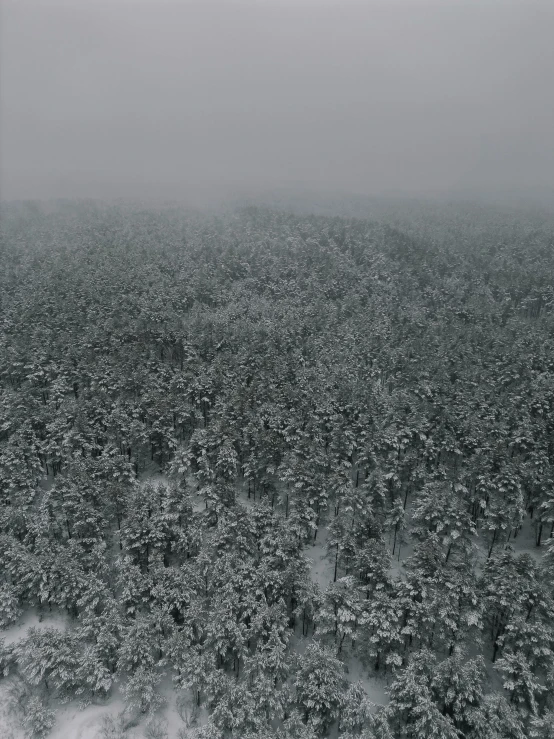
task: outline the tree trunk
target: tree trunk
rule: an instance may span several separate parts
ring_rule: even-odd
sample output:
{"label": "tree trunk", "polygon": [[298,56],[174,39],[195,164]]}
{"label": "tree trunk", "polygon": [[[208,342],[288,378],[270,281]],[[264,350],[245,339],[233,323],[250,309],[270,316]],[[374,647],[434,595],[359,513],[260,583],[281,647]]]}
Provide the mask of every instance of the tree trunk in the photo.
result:
{"label": "tree trunk", "polygon": [[493,548],[496,540],[497,535],[497,531],[495,528],[494,532],[493,537],[488,553],[487,559],[489,559],[492,553]]}

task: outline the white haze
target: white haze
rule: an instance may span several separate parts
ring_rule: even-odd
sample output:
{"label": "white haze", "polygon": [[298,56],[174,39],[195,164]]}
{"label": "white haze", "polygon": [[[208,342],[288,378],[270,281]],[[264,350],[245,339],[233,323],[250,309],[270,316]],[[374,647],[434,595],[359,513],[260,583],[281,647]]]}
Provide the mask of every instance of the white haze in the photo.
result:
{"label": "white haze", "polygon": [[0,112],[1,198],[68,197],[201,197],[226,191],[247,193],[268,188],[307,188],[324,191],[420,196],[460,195],[549,199],[554,191],[554,1],[469,0],[354,2],[343,0],[162,2],[6,0],[2,3]]}

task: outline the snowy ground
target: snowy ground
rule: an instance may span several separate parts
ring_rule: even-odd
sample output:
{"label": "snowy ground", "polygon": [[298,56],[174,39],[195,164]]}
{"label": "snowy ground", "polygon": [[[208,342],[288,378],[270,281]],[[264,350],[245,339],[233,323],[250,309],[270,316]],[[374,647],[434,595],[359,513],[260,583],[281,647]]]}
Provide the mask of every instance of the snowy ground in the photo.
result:
{"label": "snowy ground", "polygon": [[537,561],[541,559],[545,550],[544,545],[548,539],[548,530],[543,530],[542,546],[536,547],[536,534],[533,520],[527,515],[522,523],[522,527],[516,538],[509,541],[516,553],[527,553],[534,557]]}
{"label": "snowy ground", "polygon": [[45,628],[56,628],[60,630],[65,630],[67,623],[67,619],[63,616],[46,611],[41,614],[35,609],[28,609],[18,620],[18,621],[7,629],[0,630],[0,638],[3,639],[5,644],[9,645],[25,637],[30,628],[34,628],[38,629]]}
{"label": "snowy ground", "polygon": [[[52,706],[56,711],[56,723],[53,729],[48,735],[48,739],[120,739],[118,734],[111,734],[104,730],[107,718],[117,727],[119,717],[125,712],[125,702],[115,690],[108,703],[83,707],[76,701],[64,705]],[[161,688],[167,700],[166,705],[156,713],[154,717],[145,719],[125,732],[125,739],[145,739],[148,735],[148,725],[151,720],[167,731],[167,739],[178,739],[180,731],[185,725],[177,709],[175,693],[168,680]],[[3,680],[0,684],[0,739],[25,739],[25,735],[16,718],[10,710],[9,689],[9,680]]]}

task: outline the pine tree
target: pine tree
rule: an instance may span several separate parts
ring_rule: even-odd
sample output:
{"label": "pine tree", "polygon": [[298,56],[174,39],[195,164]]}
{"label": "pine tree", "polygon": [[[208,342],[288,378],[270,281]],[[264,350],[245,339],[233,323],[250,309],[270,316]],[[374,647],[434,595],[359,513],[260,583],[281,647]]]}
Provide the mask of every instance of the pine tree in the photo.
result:
{"label": "pine tree", "polygon": [[307,647],[304,653],[299,660],[294,682],[298,706],[303,712],[305,721],[317,731],[326,731],[332,722],[339,717],[343,703],[346,687],[346,680],[344,672],[344,666],[333,654],[329,649],[316,642],[311,642]]}
{"label": "pine tree", "polygon": [[496,661],[494,668],[504,674],[503,687],[510,692],[510,702],[519,707],[525,715],[529,714],[536,715],[538,709],[537,700],[540,695],[545,689],[533,672],[524,654],[520,651],[514,653],[507,649],[501,658]]}

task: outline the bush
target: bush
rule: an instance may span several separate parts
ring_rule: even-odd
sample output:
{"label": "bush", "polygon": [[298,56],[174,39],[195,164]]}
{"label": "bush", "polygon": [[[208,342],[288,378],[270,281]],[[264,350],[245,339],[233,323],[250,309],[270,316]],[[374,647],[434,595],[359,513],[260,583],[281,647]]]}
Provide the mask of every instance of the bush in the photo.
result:
{"label": "bush", "polygon": [[199,708],[193,696],[188,692],[182,692],[178,694],[176,701],[176,708],[179,715],[187,728],[191,728],[197,725],[199,713]]}
{"label": "bush", "polygon": [[153,716],[148,722],[145,728],[145,739],[168,739],[167,721]]}
{"label": "bush", "polygon": [[127,733],[130,728],[135,725],[135,721],[130,717],[128,711],[122,711],[117,716],[105,715],[102,720],[100,739],[132,739],[131,735]]}
{"label": "bush", "polygon": [[26,705],[21,721],[27,736],[31,739],[40,739],[46,735],[53,727],[55,723],[55,713],[37,696],[33,696]]}

